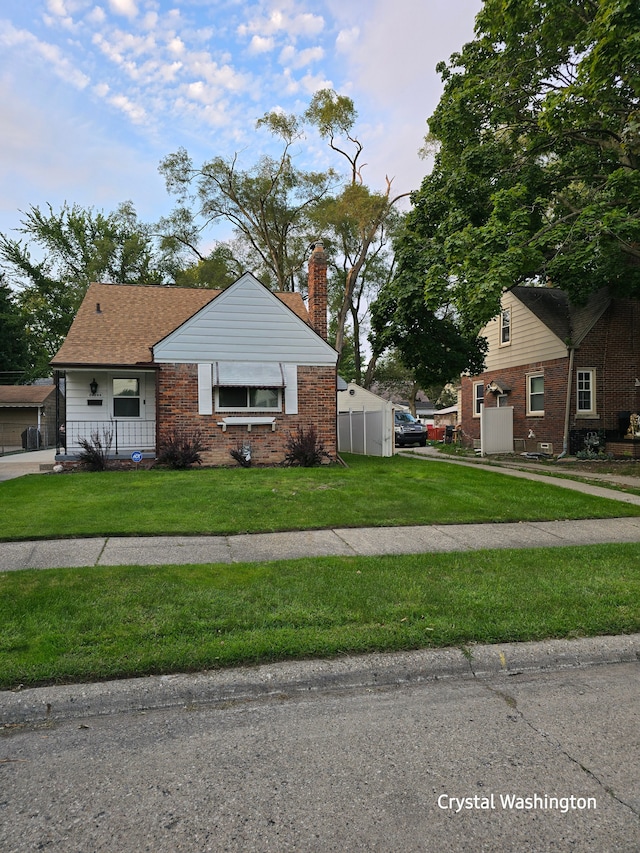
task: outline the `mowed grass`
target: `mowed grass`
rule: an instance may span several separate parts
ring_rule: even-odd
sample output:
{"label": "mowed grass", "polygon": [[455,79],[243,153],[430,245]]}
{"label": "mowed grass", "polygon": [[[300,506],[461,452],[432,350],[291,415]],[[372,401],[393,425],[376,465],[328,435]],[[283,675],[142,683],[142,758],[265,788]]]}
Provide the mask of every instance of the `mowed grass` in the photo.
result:
{"label": "mowed grass", "polygon": [[190,671],[311,656],[330,656],[378,651],[634,632],[640,630],[640,566],[638,545],[620,545],[362,558],[327,558],[252,564],[105,568],[7,572],[0,575],[0,688]]}
{"label": "mowed grass", "polygon": [[313,469],[239,468],[175,471],[162,470],[29,476],[0,483],[0,539],[9,540],[112,535],[219,534],[341,527],[566,519],[639,515],[640,508],[482,469],[401,457],[385,459],[349,456],[347,468],[336,465]]}

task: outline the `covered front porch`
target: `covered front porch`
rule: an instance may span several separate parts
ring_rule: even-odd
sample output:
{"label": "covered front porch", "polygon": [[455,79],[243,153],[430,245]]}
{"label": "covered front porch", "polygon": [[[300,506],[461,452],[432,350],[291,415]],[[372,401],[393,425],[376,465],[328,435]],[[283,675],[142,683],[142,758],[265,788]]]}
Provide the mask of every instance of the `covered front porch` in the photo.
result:
{"label": "covered front porch", "polygon": [[71,369],[58,376],[58,390],[64,384],[66,401],[66,418],[60,419],[57,434],[57,449],[56,458],[60,461],[77,459],[83,449],[83,442],[89,442],[93,447],[98,441],[108,457],[116,459],[130,459],[133,452],[140,452],[143,458],[156,458],[156,378],[155,371],[121,369],[113,370]]}

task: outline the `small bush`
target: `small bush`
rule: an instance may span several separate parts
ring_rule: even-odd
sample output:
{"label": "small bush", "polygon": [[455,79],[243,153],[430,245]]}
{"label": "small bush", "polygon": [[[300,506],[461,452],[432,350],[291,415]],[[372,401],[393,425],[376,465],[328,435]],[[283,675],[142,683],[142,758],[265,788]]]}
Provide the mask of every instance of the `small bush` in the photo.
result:
{"label": "small bush", "polygon": [[79,455],[79,459],[82,465],[89,470],[94,471],[105,471],[108,467],[108,460],[113,438],[113,429],[103,428],[101,437],[97,429],[91,433],[90,439],[82,438],[77,441],[82,450]]}
{"label": "small bush", "polygon": [[194,464],[202,464],[201,452],[206,449],[200,430],[191,434],[179,437],[175,433],[171,435],[161,444],[157,458],[157,462],[175,469],[184,469]]}
{"label": "small bush", "polygon": [[316,430],[314,426],[310,426],[306,432],[301,426],[299,427],[295,435],[290,434],[287,443],[287,452],[283,463],[285,466],[316,467],[322,464],[324,459],[330,459],[329,455],[325,450],[323,444],[318,441]]}

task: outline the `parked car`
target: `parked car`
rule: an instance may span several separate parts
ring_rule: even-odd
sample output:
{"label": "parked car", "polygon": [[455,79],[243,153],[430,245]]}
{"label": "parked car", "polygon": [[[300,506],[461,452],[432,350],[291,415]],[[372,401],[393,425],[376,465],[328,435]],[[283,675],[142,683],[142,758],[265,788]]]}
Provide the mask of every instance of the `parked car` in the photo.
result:
{"label": "parked car", "polygon": [[396,411],[394,428],[395,436],[395,443],[397,447],[403,447],[412,444],[418,444],[421,446],[426,446],[427,440],[427,431],[425,426],[408,412],[402,411]]}

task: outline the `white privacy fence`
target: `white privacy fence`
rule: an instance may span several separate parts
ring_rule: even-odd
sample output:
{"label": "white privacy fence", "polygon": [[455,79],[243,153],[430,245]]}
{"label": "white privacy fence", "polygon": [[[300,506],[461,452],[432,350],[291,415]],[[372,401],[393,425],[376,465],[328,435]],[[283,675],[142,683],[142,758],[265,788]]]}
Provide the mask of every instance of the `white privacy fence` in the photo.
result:
{"label": "white privacy fence", "polygon": [[371,411],[354,411],[338,412],[338,452],[348,452],[356,454],[376,456],[393,456],[393,414],[390,410],[379,409]]}
{"label": "white privacy fence", "polygon": [[513,436],[513,407],[490,407],[482,406],[480,415],[481,455],[501,453],[512,453],[514,449]]}

